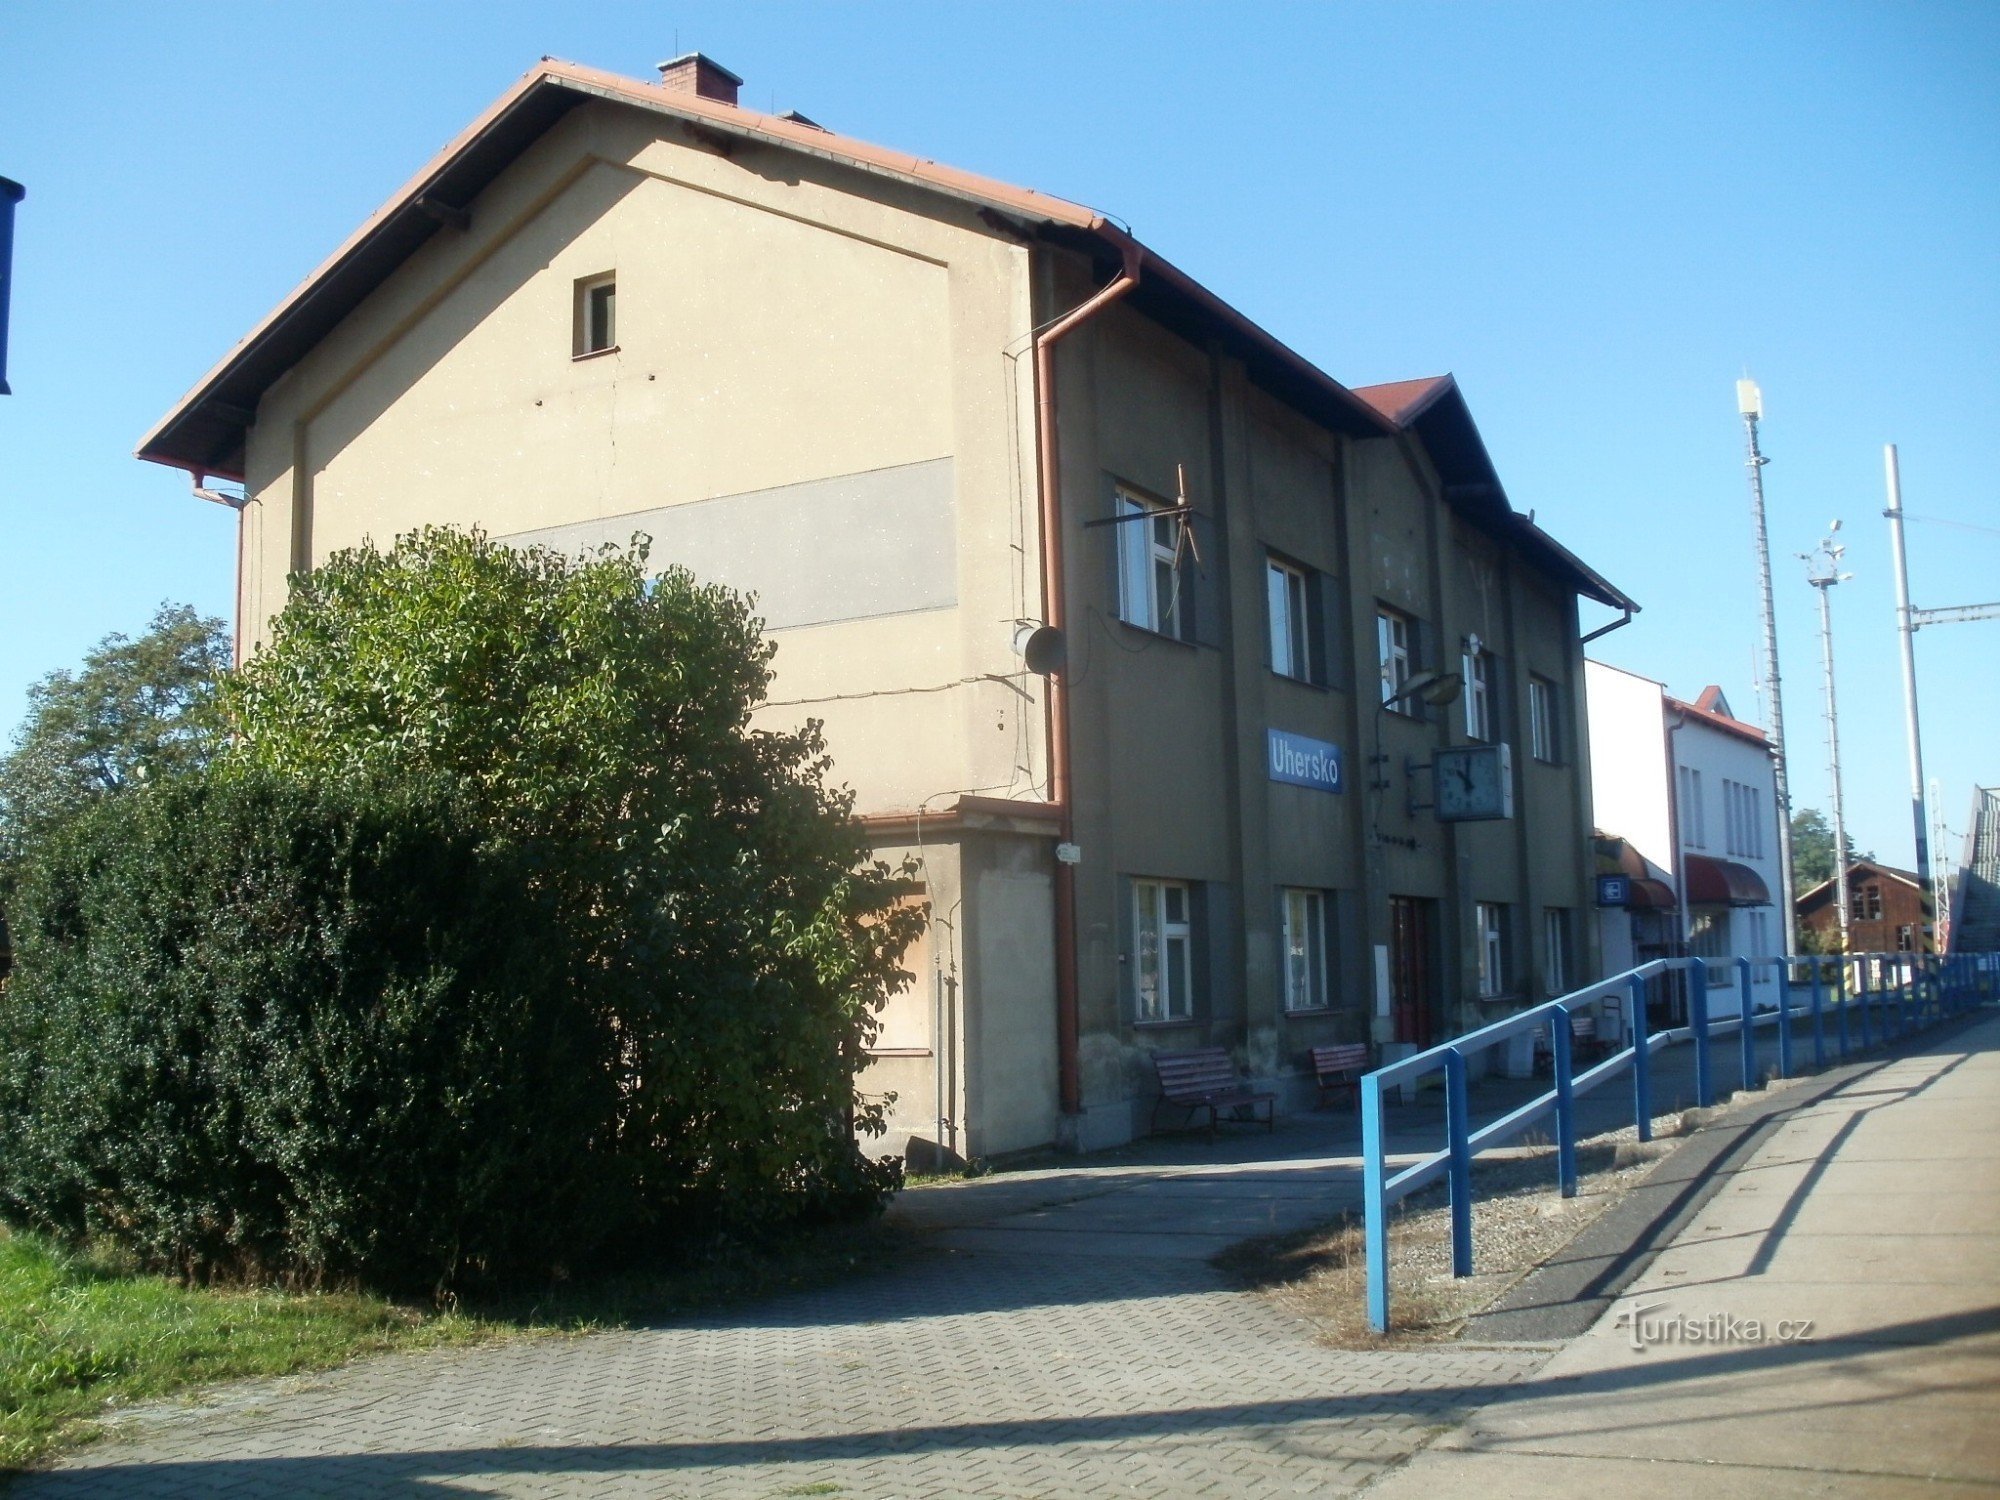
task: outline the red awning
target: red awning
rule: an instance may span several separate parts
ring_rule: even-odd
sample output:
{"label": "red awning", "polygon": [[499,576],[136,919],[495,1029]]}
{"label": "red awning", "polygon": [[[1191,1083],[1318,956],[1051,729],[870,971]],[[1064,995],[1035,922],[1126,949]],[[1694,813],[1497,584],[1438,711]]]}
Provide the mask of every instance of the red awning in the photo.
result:
{"label": "red awning", "polygon": [[1628,909],[1674,910],[1678,905],[1671,887],[1662,881],[1645,877],[1635,877],[1629,883],[1630,896],[1626,904]]}
{"label": "red awning", "polygon": [[1768,906],[1773,902],[1763,878],[1753,870],[1738,862],[1690,853],[1684,856],[1687,893],[1690,905],[1720,905],[1736,907]]}

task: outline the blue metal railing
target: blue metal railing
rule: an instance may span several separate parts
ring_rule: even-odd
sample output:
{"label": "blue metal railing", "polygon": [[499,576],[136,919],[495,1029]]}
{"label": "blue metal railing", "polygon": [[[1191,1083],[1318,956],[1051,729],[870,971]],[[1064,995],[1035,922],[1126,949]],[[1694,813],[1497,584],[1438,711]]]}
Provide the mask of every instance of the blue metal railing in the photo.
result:
{"label": "blue metal railing", "polygon": [[[1555,1115],[1557,1181],[1564,1198],[1577,1193],[1576,1099],[1629,1069],[1638,1138],[1652,1139],[1651,1060],[1654,1050],[1684,1040],[1694,1044],[1696,1103],[1705,1107],[1715,1102],[1714,1043],[1734,1030],[1739,1038],[1738,1070],[1742,1088],[1760,1087],[1756,1030],[1767,1024],[1777,1025],[1779,1077],[1793,1076],[1793,1024],[1809,1023],[1814,1068],[1827,1063],[1829,1019],[1839,1058],[1848,1056],[1854,1020],[1862,1050],[1871,1046],[1870,1011],[1885,1042],[2000,997],[2000,955],[1895,954],[1656,960],[1374,1070],[1360,1079],[1369,1324],[1380,1333],[1389,1327],[1388,1209],[1443,1176],[1449,1182],[1454,1275],[1469,1276],[1473,1268],[1472,1165],[1477,1154],[1514,1138],[1542,1119]],[[1471,1123],[1468,1060],[1518,1036],[1547,1030],[1553,1077],[1551,1088],[1477,1129]],[[1441,1071],[1446,1095],[1445,1145],[1390,1174],[1384,1108],[1386,1093]],[[1607,1000],[1625,1022],[1625,1047],[1579,1074],[1572,1070],[1572,1016]],[[1688,1025],[1654,1031],[1647,1026],[1647,985],[1674,972],[1687,974]],[[1731,975],[1739,1001],[1736,1015],[1710,1015],[1710,970]],[[1754,1000],[1758,970],[1775,968],[1777,1001],[1760,1011]]]}

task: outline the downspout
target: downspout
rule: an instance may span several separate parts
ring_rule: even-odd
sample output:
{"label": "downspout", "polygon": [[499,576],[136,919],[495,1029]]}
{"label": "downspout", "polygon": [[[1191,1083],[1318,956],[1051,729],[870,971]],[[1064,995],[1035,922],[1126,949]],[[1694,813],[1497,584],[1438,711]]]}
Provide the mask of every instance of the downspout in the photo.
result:
{"label": "downspout", "polygon": [[1586,645],[1613,631],[1631,623],[1636,611],[1636,606],[1628,604],[1623,608],[1622,618],[1610,622],[1580,637],[1579,645]]}
{"label": "downspout", "polygon": [[[1138,285],[1143,261],[1142,247],[1128,239],[1122,242],[1123,264],[1119,275],[1073,310],[1041,331],[1035,340],[1041,580],[1045,620],[1067,642],[1064,554],[1054,362],[1055,344]],[[1060,1108],[1066,1117],[1082,1113],[1081,1097],[1075,865],[1060,850],[1054,872],[1058,1059]],[[1048,676],[1047,749],[1050,769],[1049,800],[1060,812],[1060,844],[1073,846],[1075,835],[1070,756],[1070,719],[1066,656],[1062,668]]]}

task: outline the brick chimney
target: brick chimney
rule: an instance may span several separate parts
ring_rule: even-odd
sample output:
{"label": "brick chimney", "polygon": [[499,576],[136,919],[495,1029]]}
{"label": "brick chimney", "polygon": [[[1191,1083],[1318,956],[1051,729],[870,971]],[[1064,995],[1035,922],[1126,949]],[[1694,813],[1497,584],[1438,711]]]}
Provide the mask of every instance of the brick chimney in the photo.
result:
{"label": "brick chimney", "polygon": [[702,53],[691,52],[658,65],[662,87],[668,90],[688,93],[733,106],[738,104],[738,92],[743,80]]}

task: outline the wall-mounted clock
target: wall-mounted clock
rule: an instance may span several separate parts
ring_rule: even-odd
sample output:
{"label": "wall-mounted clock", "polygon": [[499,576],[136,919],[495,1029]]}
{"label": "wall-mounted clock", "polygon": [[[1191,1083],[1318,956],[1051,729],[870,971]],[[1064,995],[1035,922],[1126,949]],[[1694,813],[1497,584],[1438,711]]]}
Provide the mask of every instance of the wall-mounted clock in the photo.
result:
{"label": "wall-mounted clock", "polygon": [[1458,746],[1438,749],[1433,756],[1435,815],[1440,822],[1451,822],[1507,819],[1513,816],[1513,784],[1510,747],[1505,743]]}

